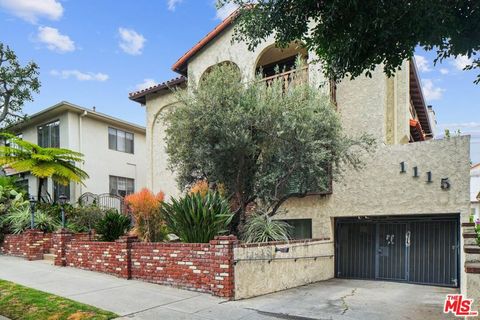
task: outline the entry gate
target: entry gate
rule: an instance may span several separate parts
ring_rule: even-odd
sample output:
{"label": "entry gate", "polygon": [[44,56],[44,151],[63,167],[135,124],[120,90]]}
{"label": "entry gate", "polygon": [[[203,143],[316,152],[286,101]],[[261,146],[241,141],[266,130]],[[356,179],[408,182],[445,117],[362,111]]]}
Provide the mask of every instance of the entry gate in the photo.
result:
{"label": "entry gate", "polygon": [[336,220],[336,240],[335,244],[336,256],[335,262],[336,274],[338,278],[374,279],[454,287],[459,287],[459,221],[458,216],[449,216],[417,217],[408,217],[396,218],[388,217],[346,218]]}

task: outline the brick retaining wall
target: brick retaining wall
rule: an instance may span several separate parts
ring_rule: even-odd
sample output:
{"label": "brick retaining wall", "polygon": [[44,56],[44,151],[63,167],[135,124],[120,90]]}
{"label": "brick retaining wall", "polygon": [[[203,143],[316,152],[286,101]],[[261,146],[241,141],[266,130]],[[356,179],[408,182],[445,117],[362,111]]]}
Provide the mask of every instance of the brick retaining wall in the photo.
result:
{"label": "brick retaining wall", "polygon": [[154,283],[171,285],[177,287],[204,292],[208,292],[220,297],[233,298],[234,294],[233,263],[233,248],[237,241],[235,237],[230,236],[218,237],[206,244],[160,243],[141,243],[134,237],[123,237],[114,242],[81,241],[72,239],[72,235],[67,232],[60,232],[54,235],[54,246],[57,253],[55,264],[61,266],[67,266],[105,273],[128,279],[137,279]]}

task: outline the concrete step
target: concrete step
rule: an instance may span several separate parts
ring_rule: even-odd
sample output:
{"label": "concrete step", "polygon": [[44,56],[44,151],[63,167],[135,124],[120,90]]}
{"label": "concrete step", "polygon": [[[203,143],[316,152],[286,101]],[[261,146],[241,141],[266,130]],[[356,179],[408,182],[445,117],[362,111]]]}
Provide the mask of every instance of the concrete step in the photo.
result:
{"label": "concrete step", "polygon": [[480,263],[476,262],[466,262],[465,265],[465,272],[467,273],[471,273],[480,274]]}
{"label": "concrete step", "polygon": [[55,254],[56,252],[54,248],[50,248],[49,251],[50,254]]}
{"label": "concrete step", "polygon": [[474,232],[463,232],[463,238],[467,239],[468,238],[477,238],[477,234]]}
{"label": "concrete step", "polygon": [[477,246],[477,242],[476,238],[464,238],[464,246]]}
{"label": "concrete step", "polygon": [[465,262],[479,262],[480,264],[480,246],[476,245],[466,245],[464,246],[465,258]]}
{"label": "concrete step", "polygon": [[57,255],[53,254],[49,253],[50,254],[44,254],[43,257],[44,260],[54,261],[56,256]]}
{"label": "concrete step", "polygon": [[465,222],[460,225],[463,227],[475,227],[475,223],[471,223],[469,222],[465,223]]}

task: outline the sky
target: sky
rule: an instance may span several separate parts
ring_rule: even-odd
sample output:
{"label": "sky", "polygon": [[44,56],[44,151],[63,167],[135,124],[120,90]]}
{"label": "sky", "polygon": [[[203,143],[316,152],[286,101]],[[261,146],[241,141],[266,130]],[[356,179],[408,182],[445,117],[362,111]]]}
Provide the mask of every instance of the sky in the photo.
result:
{"label": "sky", "polygon": [[[215,8],[215,0],[105,0],[97,1],[63,0],[0,0],[0,41],[14,49],[22,65],[33,59],[40,67],[41,92],[34,96],[34,101],[25,105],[25,113],[31,114],[64,100],[88,108],[95,107],[98,111],[145,126],[145,111],[140,105],[128,99],[128,93],[178,76],[170,69],[174,62],[211,30],[235,8],[229,7],[219,11]],[[469,62],[464,56],[449,60],[437,66],[433,66],[434,52],[426,52],[419,48],[416,52],[416,59],[427,103],[433,105],[438,120],[437,137],[441,137],[446,129],[471,135],[471,157],[473,163],[480,162],[480,85],[475,85],[473,81],[480,70],[466,71],[460,70]]]}

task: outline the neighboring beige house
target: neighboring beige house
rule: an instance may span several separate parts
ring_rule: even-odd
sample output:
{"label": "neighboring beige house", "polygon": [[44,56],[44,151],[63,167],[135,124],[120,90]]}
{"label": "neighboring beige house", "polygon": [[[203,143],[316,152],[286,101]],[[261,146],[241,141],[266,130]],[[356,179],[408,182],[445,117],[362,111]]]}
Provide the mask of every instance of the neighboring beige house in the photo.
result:
{"label": "neighboring beige house", "polygon": [[[167,169],[167,158],[164,141],[165,133],[163,123],[159,120],[162,113],[176,104],[172,88],[186,89],[200,79],[210,66],[227,61],[238,66],[244,81],[252,80],[256,72],[261,69],[266,77],[286,77],[286,74],[275,74],[276,66],[290,68],[298,54],[308,61],[308,81],[331,96],[334,101],[346,133],[353,136],[367,133],[375,137],[379,145],[376,152],[365,157],[365,168],[359,171],[347,170],[339,181],[334,181],[331,193],[323,196],[315,195],[290,200],[285,203],[286,213],[276,218],[289,221],[295,228],[297,238],[328,238],[332,240],[329,245],[334,257],[323,270],[328,277],[388,280],[456,287],[461,287],[465,292],[467,278],[463,267],[465,260],[460,223],[468,221],[470,211],[469,192],[469,136],[455,137],[442,140],[434,140],[435,115],[432,108],[426,105],[414,60],[405,61],[394,77],[388,78],[380,67],[373,72],[372,78],[360,77],[352,81],[345,79],[335,86],[325,79],[314,53],[294,45],[284,49],[277,48],[272,36],[251,52],[245,43],[232,43],[234,14],[221,23],[176,62],[172,69],[181,75],[176,79],[130,94],[130,99],[145,106],[147,117],[147,186],[155,192],[164,191],[168,197],[179,194],[174,174]],[[252,281],[261,281],[254,272],[234,277],[247,277]]]}
{"label": "neighboring beige house", "polygon": [[471,210],[471,214],[475,216],[477,220],[479,217],[480,219],[480,163],[477,164],[472,166],[470,170],[470,192]]}
{"label": "neighboring beige house", "polygon": [[[24,140],[32,142],[44,147],[57,147],[70,149],[84,154],[84,163],[78,165],[90,175],[83,185],[72,183],[66,187],[58,184],[49,179],[47,183],[48,195],[43,193],[43,197],[56,201],[61,194],[66,195],[70,202],[76,202],[81,195],[88,192],[98,195],[108,193],[123,196],[146,186],[145,133],[144,127],[100,113],[93,109],[87,109],[68,102],[61,102],[30,116],[27,121],[9,129]],[[38,179],[26,172],[16,174],[32,196],[36,196],[38,188]]]}

